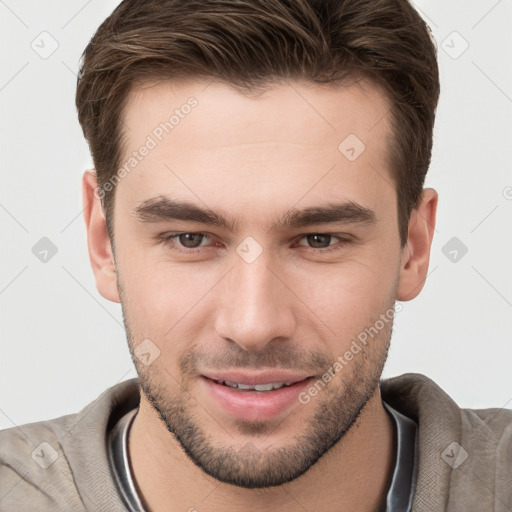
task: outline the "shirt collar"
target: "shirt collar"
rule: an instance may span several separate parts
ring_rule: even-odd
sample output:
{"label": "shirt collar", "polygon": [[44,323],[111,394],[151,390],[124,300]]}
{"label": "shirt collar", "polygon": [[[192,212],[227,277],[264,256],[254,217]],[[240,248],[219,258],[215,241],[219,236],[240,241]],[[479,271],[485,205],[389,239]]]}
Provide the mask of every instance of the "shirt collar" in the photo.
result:
{"label": "shirt collar", "polygon": [[[402,414],[383,401],[383,405],[390,416],[394,421],[397,449],[395,459],[395,465],[390,486],[387,494],[385,512],[410,512],[415,488],[417,465],[417,423]],[[128,436],[131,425],[138,409],[132,409],[119,420],[109,434],[109,458],[115,481],[128,512],[145,512],[136,488],[131,469],[128,451]]]}

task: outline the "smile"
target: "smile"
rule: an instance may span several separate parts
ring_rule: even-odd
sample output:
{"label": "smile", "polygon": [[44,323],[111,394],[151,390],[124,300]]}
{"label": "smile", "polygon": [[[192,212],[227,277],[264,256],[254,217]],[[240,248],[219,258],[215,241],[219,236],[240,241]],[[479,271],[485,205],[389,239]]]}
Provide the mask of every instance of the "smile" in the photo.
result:
{"label": "smile", "polygon": [[222,380],[215,381],[220,384],[241,390],[245,390],[263,392],[279,389],[286,386],[291,386],[292,382],[269,383],[267,384],[254,384],[254,385],[238,383]]}

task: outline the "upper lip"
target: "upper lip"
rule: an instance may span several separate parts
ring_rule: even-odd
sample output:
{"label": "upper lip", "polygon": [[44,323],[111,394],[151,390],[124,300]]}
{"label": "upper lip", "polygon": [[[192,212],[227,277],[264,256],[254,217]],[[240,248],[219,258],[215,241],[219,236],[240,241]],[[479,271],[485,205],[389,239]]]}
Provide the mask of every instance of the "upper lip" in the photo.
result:
{"label": "upper lip", "polygon": [[246,370],[231,370],[227,371],[209,371],[203,374],[203,376],[216,381],[227,381],[239,384],[252,385],[275,383],[296,383],[308,378],[311,376],[301,373],[279,370],[274,370],[259,372],[249,372]]}

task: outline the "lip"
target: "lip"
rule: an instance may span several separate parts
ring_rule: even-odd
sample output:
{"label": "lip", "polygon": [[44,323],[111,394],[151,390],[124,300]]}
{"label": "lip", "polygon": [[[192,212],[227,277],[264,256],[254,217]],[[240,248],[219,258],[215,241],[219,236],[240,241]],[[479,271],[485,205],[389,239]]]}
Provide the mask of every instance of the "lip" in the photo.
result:
{"label": "lip", "polygon": [[229,370],[231,371],[213,372],[209,372],[203,373],[203,376],[215,381],[222,380],[232,382],[239,384],[251,385],[275,383],[280,383],[285,382],[296,383],[304,380],[311,376],[310,375],[288,372],[280,370],[275,370],[260,372],[249,372],[246,370]]}
{"label": "lip", "polygon": [[[299,395],[309,384],[314,377],[303,377],[299,381],[299,377],[281,372],[272,372],[250,375],[246,373],[238,373],[238,377],[231,372],[223,372],[221,377],[213,379],[203,375],[200,379],[200,383],[205,389],[206,394],[227,414],[236,419],[249,422],[260,422],[270,420],[288,411],[293,405],[297,405]],[[241,390],[217,383],[216,380],[225,380],[250,385],[283,382],[293,382],[293,384],[269,391]]]}

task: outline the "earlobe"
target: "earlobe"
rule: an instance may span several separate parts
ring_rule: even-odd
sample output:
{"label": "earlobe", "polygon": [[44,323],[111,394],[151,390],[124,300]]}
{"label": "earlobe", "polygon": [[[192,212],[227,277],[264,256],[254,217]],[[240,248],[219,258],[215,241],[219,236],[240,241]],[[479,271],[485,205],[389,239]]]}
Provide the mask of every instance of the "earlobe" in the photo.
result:
{"label": "earlobe", "polygon": [[82,183],[82,195],[84,219],[86,226],[88,249],[91,266],[95,277],[97,289],[104,298],[113,302],[120,302],[114,256],[110,240],[107,229],[105,216],[103,210],[100,197],[96,192],[97,188],[97,179],[94,171],[88,170],[84,172]]}
{"label": "earlobe", "polygon": [[433,189],[424,189],[419,207],[412,211],[410,217],[407,243],[402,250],[402,256],[399,280],[397,292],[397,300],[406,301],[414,299],[421,291],[427,277],[431,246],[435,227],[438,198],[437,192]]}

